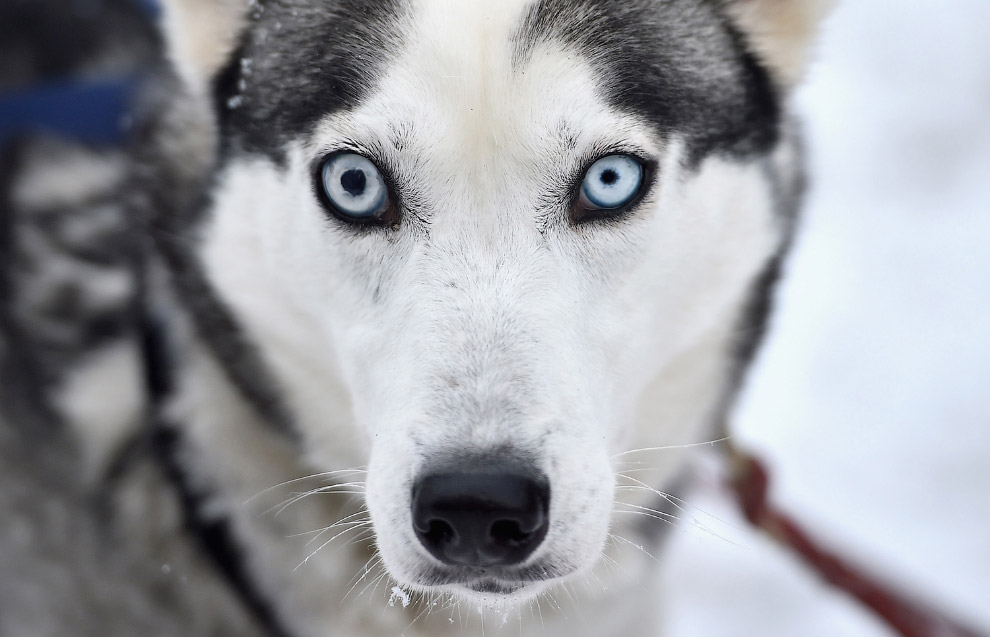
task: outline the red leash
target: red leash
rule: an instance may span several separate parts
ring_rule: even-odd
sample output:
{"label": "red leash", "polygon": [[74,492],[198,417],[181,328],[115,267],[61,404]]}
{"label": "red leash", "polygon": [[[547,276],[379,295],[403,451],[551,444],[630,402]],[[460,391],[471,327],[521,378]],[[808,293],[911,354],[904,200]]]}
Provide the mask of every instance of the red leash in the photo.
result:
{"label": "red leash", "polygon": [[767,533],[778,542],[792,551],[831,584],[856,598],[903,637],[990,637],[971,628],[962,625],[942,612],[899,591],[825,548],[791,518],[768,502],[769,475],[764,465],[754,457],[729,446],[729,454],[733,465],[731,483],[743,513],[751,524]]}

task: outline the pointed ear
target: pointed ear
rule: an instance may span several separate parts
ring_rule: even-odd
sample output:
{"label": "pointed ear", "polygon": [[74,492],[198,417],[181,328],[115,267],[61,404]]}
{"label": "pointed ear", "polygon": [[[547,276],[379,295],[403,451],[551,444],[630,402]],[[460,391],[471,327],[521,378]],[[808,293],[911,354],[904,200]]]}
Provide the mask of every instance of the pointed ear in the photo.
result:
{"label": "pointed ear", "polygon": [[772,72],[783,89],[789,90],[801,81],[807,69],[820,24],[837,0],[724,0],[727,11],[738,27],[746,36],[756,54]]}
{"label": "pointed ear", "polygon": [[165,0],[165,29],[170,56],[183,78],[195,87],[205,90],[236,48],[248,21],[248,15],[254,0]]}

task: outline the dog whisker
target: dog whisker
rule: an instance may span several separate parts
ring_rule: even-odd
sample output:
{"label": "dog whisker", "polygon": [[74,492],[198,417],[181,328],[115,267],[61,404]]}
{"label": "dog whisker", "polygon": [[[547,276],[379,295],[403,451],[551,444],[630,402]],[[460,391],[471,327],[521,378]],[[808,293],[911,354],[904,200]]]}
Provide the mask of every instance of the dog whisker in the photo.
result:
{"label": "dog whisker", "polygon": [[[369,558],[355,574],[348,583],[353,585],[356,582],[361,581],[369,575],[371,571],[378,567],[382,563],[382,558],[379,551],[375,550]],[[346,598],[347,594],[343,597]]]}
{"label": "dog whisker", "polygon": [[[330,525],[319,529],[299,533],[288,536],[289,537],[298,537],[315,533],[322,533],[337,526],[351,521],[356,517],[369,513],[363,505],[359,510],[339,519]],[[370,518],[365,518],[365,521],[370,521]]]}
{"label": "dog whisker", "polygon": [[[592,579],[602,591],[607,591],[608,587],[604,581],[592,570],[587,572],[584,578],[586,582]],[[617,561],[609,557],[605,564],[616,571],[622,573],[626,573],[628,569],[623,565],[619,565]]]}
{"label": "dog whisker", "polygon": [[372,590],[370,594],[373,597],[382,581],[394,581],[386,569],[383,573],[383,577],[380,577]]}
{"label": "dog whisker", "polygon": [[350,528],[361,527],[371,527],[372,524],[370,520],[357,520],[359,521],[341,522],[335,523],[321,530],[319,534],[307,542],[303,547],[307,548],[312,544],[318,541],[321,536],[335,528],[344,527]]}
{"label": "dog whisker", "polygon": [[642,552],[652,560],[660,564],[660,562],[655,556],[645,549],[642,544],[637,544],[619,535],[610,532],[610,536],[616,540],[628,545]]}
{"label": "dog whisker", "polygon": [[633,449],[618,453],[611,457],[613,460],[617,458],[632,454],[645,452],[693,448],[709,446],[713,447],[717,444],[728,441],[732,436],[725,436],[718,439],[694,443],[678,445],[673,445],[654,447],[648,447]]}
{"label": "dog whisker", "polygon": [[734,529],[738,529],[738,526],[730,522],[691,504],[685,500],[674,495],[663,491],[658,490],[643,482],[635,478],[621,474],[617,474],[637,484],[620,486],[632,489],[642,489],[659,496],[683,513],[689,514],[687,507],[721,524]]}
{"label": "dog whisker", "polygon": [[[293,571],[297,570],[305,564],[320,551],[334,541],[350,532],[357,530],[362,532],[338,548],[343,548],[367,538],[374,530],[370,528],[370,524],[357,524],[355,523],[340,531],[324,542],[316,549],[310,553],[307,557],[294,568]],[[315,538],[306,544],[307,547],[314,542]]]}
{"label": "dog whisker", "polygon": [[[621,477],[631,481],[635,485],[623,485],[626,486],[638,486],[658,496],[682,512],[687,513],[687,511],[677,502],[675,497],[668,493],[659,490],[644,482],[633,477],[621,474],[617,474]],[[679,501],[683,503],[685,501],[681,500]]]}
{"label": "dog whisker", "polygon": [[359,572],[353,577],[348,590],[342,598],[341,603],[347,600],[347,599],[360,583],[365,580],[374,569],[383,569],[381,554],[376,550],[372,557],[367,561]]}
{"label": "dog whisker", "polygon": [[[421,604],[425,606],[399,634],[403,634],[411,628],[419,619],[425,615],[428,616],[432,608],[429,601],[424,601],[417,596],[416,603]],[[403,602],[403,606],[407,605]]]}
{"label": "dog whisker", "polygon": [[284,501],[271,507],[263,512],[262,515],[267,515],[275,510],[274,517],[277,517],[292,505],[307,497],[321,493],[330,493],[342,495],[364,495],[364,482],[349,482],[347,483],[337,483],[326,485],[304,492],[298,492],[291,495]]}
{"label": "dog whisker", "polygon": [[[601,556],[601,562],[606,567],[621,574],[627,573],[627,568],[606,553],[604,551]],[[587,576],[593,577],[603,589],[603,590],[608,588],[601,579],[592,570],[587,573]]]}
{"label": "dog whisker", "polygon": [[557,613],[558,613],[566,619],[568,619],[568,615],[563,609],[556,597],[553,593],[553,591],[558,590],[556,586],[552,591],[547,591],[548,600],[554,608]]}
{"label": "dog whisker", "polygon": [[[694,517],[686,518],[681,518],[671,514],[643,507],[646,510],[636,510],[614,511],[616,513],[622,513],[642,516],[664,522],[681,531],[685,531],[689,528],[695,528],[703,532],[707,535],[736,546],[740,545],[721,534],[717,532]],[[680,522],[685,522],[690,526],[684,527]]]}
{"label": "dog whisker", "polygon": [[373,529],[369,528],[350,539],[344,544],[339,547],[340,549],[350,546],[352,546],[359,543],[363,543],[370,539],[374,537]]}
{"label": "dog whisker", "polygon": [[365,586],[358,594],[355,598],[355,602],[359,599],[374,585],[374,590],[377,590],[378,583],[384,578],[388,576],[388,573],[383,568],[381,573],[380,573]]}
{"label": "dog whisker", "polygon": [[624,502],[618,501],[614,504],[628,507],[633,510],[614,510],[614,513],[622,513],[642,515],[673,524],[681,519],[673,514],[648,507]]}
{"label": "dog whisker", "polygon": [[616,475],[621,475],[631,473],[649,472],[653,472],[658,471],[656,467],[645,462],[626,462],[622,464],[647,465],[634,468],[623,469]]}
{"label": "dog whisker", "polygon": [[318,534],[326,531],[330,527],[323,527],[323,528],[289,534],[285,536],[288,539],[292,539],[314,534]]}
{"label": "dog whisker", "polygon": [[584,614],[578,601],[568,582],[564,581],[559,585],[566,595],[578,619],[583,623],[586,621]]}
{"label": "dog whisker", "polygon": [[336,476],[359,473],[364,474],[368,473],[366,469],[345,469],[315,473],[289,480],[266,488],[252,496],[242,503],[246,506],[256,499],[276,489],[303,481],[320,478],[327,478],[331,476]]}

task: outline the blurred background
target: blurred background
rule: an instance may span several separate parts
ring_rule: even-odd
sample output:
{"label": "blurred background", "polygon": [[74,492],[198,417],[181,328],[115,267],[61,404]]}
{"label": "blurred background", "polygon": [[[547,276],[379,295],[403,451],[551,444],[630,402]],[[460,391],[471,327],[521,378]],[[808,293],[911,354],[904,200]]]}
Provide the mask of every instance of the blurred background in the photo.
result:
{"label": "blurred background", "polygon": [[[773,467],[773,500],[805,522],[814,533],[894,583],[933,601],[990,633],[990,1],[954,0],[932,4],[915,0],[847,1],[841,4],[826,25],[816,64],[796,103],[807,124],[812,185],[801,233],[780,295],[773,328],[732,424],[738,442],[761,453]],[[714,484],[698,492],[691,515],[696,521],[675,534],[667,573],[670,620],[675,637],[717,636],[881,637],[892,633],[842,595],[830,590],[790,557],[748,530]]]}

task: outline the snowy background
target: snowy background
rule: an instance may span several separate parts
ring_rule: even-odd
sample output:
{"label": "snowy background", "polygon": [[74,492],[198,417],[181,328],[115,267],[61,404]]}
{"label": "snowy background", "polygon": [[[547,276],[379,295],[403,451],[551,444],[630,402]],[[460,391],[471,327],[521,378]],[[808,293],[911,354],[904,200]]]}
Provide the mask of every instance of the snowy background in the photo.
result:
{"label": "snowy background", "polygon": [[[827,22],[817,64],[796,102],[807,122],[813,183],[802,231],[780,299],[775,325],[733,423],[736,439],[770,460],[775,478],[774,501],[804,520],[815,532],[901,586],[920,593],[990,634],[990,0],[954,0],[935,3],[913,0],[846,0]],[[818,582],[789,557],[748,530],[713,484],[696,495],[692,517],[723,540],[688,524],[677,534],[668,554],[669,621],[674,637],[839,637],[879,637],[893,634],[853,603]]]}

